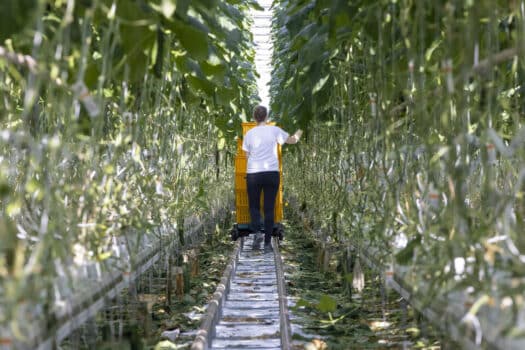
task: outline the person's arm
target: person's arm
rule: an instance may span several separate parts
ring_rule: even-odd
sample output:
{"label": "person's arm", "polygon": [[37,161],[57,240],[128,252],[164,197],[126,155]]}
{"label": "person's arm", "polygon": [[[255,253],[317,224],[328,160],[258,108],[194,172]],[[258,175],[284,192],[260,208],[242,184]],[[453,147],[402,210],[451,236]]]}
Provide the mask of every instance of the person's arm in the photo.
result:
{"label": "person's arm", "polygon": [[294,134],[290,136],[286,139],[285,143],[290,144],[296,144],[299,140],[303,132],[301,129],[298,129]]}

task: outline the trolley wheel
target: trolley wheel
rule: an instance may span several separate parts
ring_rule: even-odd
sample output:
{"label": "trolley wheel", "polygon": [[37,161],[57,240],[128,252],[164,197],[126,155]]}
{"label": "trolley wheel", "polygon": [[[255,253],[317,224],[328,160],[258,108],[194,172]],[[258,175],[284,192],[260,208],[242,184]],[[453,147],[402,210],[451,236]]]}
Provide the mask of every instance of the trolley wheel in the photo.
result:
{"label": "trolley wheel", "polygon": [[279,240],[283,240],[284,234],[284,229],[282,225],[280,224],[279,223],[278,227],[274,228],[274,230],[271,235],[279,238]]}
{"label": "trolley wheel", "polygon": [[239,232],[236,225],[235,225],[230,232],[231,238],[232,241],[236,241],[239,237]]}

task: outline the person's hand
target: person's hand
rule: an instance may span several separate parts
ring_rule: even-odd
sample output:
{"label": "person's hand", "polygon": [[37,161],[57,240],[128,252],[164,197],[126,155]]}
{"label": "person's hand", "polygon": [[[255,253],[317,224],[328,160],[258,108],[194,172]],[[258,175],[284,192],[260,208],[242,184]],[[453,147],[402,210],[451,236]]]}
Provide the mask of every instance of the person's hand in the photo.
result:
{"label": "person's hand", "polygon": [[299,140],[303,132],[301,129],[298,129],[293,135],[289,136],[285,142],[289,144],[296,144]]}

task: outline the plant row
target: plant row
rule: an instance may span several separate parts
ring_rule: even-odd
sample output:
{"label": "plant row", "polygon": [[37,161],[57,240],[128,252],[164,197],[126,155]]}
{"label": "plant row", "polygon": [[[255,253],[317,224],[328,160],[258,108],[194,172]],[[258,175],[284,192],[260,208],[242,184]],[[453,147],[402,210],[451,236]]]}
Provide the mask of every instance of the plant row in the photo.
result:
{"label": "plant row", "polygon": [[313,1],[299,2],[282,0],[276,2],[273,32],[275,49],[272,79],[272,109],[285,127],[297,124],[307,128],[305,141],[297,151],[286,155],[288,191],[299,197],[300,207],[309,217],[305,225],[318,235],[320,242],[339,245],[343,250],[351,244],[359,250],[370,249],[381,258],[386,270],[402,271],[405,279],[427,301],[455,296],[454,307],[466,316],[460,322],[489,334],[491,339],[519,333],[525,325],[519,320],[523,313],[522,293],[525,252],[523,209],[524,140],[523,117],[525,111],[523,83],[525,71],[523,42],[525,26],[524,4],[519,1]]}
{"label": "plant row", "polygon": [[[25,337],[23,324],[47,319],[66,290],[83,288],[77,277],[84,265],[95,263],[103,269],[105,262],[119,258],[119,246],[129,236],[133,242],[145,242],[140,236],[151,232],[184,230],[189,222],[212,216],[229,205],[231,181],[230,151],[225,140],[236,134],[235,127],[257,97],[250,21],[246,15],[250,8],[257,7],[254,1],[97,0],[87,1],[7,0],[0,3],[0,12],[7,15],[0,26],[0,260],[0,331],[3,345],[13,341],[5,333],[20,339]],[[124,250],[132,262],[146,247]]]}

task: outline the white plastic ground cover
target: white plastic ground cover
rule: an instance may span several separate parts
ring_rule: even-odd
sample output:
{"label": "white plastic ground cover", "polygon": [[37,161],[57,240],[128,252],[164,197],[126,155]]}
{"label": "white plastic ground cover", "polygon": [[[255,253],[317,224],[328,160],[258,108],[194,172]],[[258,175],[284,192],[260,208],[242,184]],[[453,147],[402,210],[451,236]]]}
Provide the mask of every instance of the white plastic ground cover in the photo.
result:
{"label": "white plastic ground cover", "polygon": [[[45,350],[54,348],[73,331],[79,327],[103,308],[106,302],[114,297],[159,260],[161,256],[171,250],[180,250],[177,228],[165,225],[148,234],[136,234],[115,238],[112,245],[113,255],[102,264],[97,262],[87,261],[81,265],[72,264],[65,266],[58,263],[55,264],[59,276],[54,284],[54,301],[52,305],[52,313],[56,321],[56,326],[51,328],[42,319],[44,314],[42,305],[33,305],[27,301],[27,308],[23,314],[18,315],[18,323],[22,328],[23,339],[17,339],[10,329],[0,328],[0,339],[11,339],[5,344],[0,344],[0,350],[17,349],[38,349]],[[191,244],[197,235],[203,231],[204,224],[192,216],[185,221],[185,240]],[[133,262],[129,253],[130,248],[134,251],[133,247],[140,249]]]}
{"label": "white plastic ground cover", "polygon": [[396,266],[394,271],[380,263],[376,258],[378,251],[373,247],[368,247],[360,250],[360,255],[368,266],[381,273],[384,277],[386,284],[398,293],[433,324],[438,327],[448,336],[461,345],[465,349],[478,349],[482,347],[488,347],[492,349],[513,350],[520,350],[525,349],[525,338],[518,338],[502,337],[501,326],[513,322],[525,323],[525,310],[520,310],[516,321],[511,318],[511,313],[501,311],[497,306],[482,306],[475,316],[468,313],[468,291],[452,291],[429,303],[424,303],[421,296],[428,290],[429,286],[424,285],[412,286],[402,277],[409,273],[409,268],[402,266]]}

